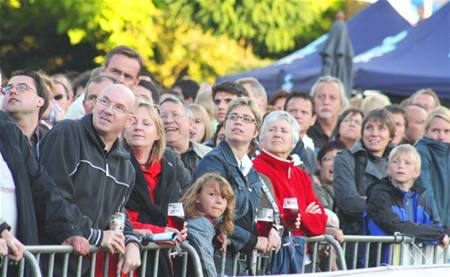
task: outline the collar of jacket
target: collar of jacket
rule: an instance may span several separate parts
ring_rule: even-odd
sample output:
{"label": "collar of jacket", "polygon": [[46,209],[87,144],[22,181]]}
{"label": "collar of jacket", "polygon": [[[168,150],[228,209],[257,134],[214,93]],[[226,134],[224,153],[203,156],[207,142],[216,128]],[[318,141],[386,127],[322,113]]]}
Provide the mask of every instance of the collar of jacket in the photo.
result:
{"label": "collar of jacket", "polygon": [[130,153],[125,147],[121,137],[117,138],[111,148],[109,152],[104,151],[105,145],[102,139],[98,134],[93,125],[93,114],[88,114],[81,119],[81,122],[87,133],[90,141],[103,153],[107,156],[124,158],[125,159],[130,159]]}
{"label": "collar of jacket", "polygon": [[272,166],[274,168],[281,172],[286,172],[288,179],[292,178],[291,177],[292,168],[296,165],[294,165],[294,160],[289,156],[288,155],[288,159],[282,159],[277,157],[270,153],[263,150],[259,156],[262,159]]}
{"label": "collar of jacket", "polygon": [[444,152],[450,150],[450,144],[432,139],[427,137],[423,137],[415,144],[418,145],[422,145],[439,150]]}
{"label": "collar of jacket", "polygon": [[418,187],[414,186],[407,192],[401,190],[393,184],[389,178],[390,177],[387,177],[383,179],[383,183],[385,187],[385,189],[392,191],[394,194],[401,198],[404,198],[408,196],[408,194],[411,198],[412,193],[409,192],[419,193],[417,194],[421,195],[424,191],[425,189]]}
{"label": "collar of jacket", "polygon": [[213,149],[205,145],[190,140],[189,145],[189,149],[187,150],[192,150],[195,154],[201,158],[202,158],[212,150]]}
{"label": "collar of jacket", "polygon": [[224,138],[217,147],[218,149],[223,155],[225,159],[225,161],[231,165],[236,167],[239,168],[239,166],[236,159],[234,154],[231,148]]}

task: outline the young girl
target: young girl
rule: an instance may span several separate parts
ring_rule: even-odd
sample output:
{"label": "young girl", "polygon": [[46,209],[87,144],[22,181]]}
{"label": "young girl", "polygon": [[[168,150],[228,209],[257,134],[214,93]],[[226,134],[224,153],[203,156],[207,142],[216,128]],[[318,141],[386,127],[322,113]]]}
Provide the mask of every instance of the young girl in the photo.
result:
{"label": "young girl", "polygon": [[221,241],[227,241],[222,238],[233,231],[234,225],[232,220],[235,206],[235,198],[230,184],[222,177],[215,173],[207,173],[200,177],[186,192],[182,198],[183,203],[188,226],[188,240],[194,247],[197,251],[202,262],[204,276],[217,276],[217,272],[214,263],[213,257],[214,251],[213,242],[216,232],[220,234]]}

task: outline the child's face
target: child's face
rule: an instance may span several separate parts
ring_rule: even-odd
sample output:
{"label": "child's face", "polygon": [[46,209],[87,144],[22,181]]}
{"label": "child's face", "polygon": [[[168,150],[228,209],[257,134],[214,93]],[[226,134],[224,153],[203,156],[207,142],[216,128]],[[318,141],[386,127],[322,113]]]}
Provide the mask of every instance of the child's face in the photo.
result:
{"label": "child's face", "polygon": [[202,211],[207,217],[215,219],[223,215],[227,205],[227,200],[224,198],[222,196],[219,189],[219,185],[215,182],[210,182],[205,184],[202,189],[198,196],[198,200],[201,207]]}
{"label": "child's face", "polygon": [[420,173],[414,161],[410,155],[400,154],[395,156],[389,161],[388,168],[388,173],[394,183],[401,185],[406,185],[408,189],[412,186],[414,179],[418,177]]}

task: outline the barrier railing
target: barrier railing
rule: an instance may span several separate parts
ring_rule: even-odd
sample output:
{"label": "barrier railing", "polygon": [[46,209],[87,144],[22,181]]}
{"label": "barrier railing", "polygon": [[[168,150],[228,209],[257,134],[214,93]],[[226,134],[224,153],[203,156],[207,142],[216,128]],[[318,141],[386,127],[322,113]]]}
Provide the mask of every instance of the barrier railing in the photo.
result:
{"label": "barrier railing", "polygon": [[[46,276],[80,276],[86,274],[89,276],[96,276],[97,257],[97,253],[101,252],[105,253],[103,267],[103,276],[108,276],[109,267],[111,259],[111,255],[100,248],[91,246],[89,255],[85,257],[74,255],[72,246],[64,245],[38,245],[34,246],[26,246],[25,259],[27,263],[31,265],[33,276],[41,277],[41,272],[40,267],[45,268]],[[158,276],[158,272],[160,252],[166,250],[175,250],[178,247],[158,245],[150,242],[147,246],[144,246],[141,252],[141,268],[139,266],[137,275],[130,272],[127,276]],[[182,257],[181,263],[182,263],[180,276],[185,277],[188,270],[188,259],[190,259],[192,272],[196,276],[203,277],[203,273],[199,256],[191,245],[187,241],[179,244],[178,255]],[[24,271],[25,261],[22,260],[19,265],[18,276],[24,276]],[[154,253],[152,268],[147,268],[148,257],[150,253]],[[7,267],[3,265],[2,277],[7,275]],[[6,258],[3,264],[7,263]],[[88,268],[85,267],[89,264]],[[115,275],[120,276],[120,274]]]}
{"label": "barrier railing", "polygon": [[[319,254],[320,254],[321,250],[320,248],[324,249],[323,246],[327,247],[330,250],[325,250],[326,252],[327,267],[325,268],[321,267],[321,271],[326,270],[326,271],[339,270],[346,270],[347,268],[345,261],[345,256],[340,244],[336,240],[333,236],[329,235],[321,235],[323,236],[309,237],[302,237],[307,244],[307,249],[312,249],[311,258],[312,256],[311,267],[311,272],[317,272],[317,266],[321,258]],[[305,272],[305,260],[302,266],[302,273]],[[336,267],[332,267],[334,263],[336,263]]]}
{"label": "barrier railing", "polygon": [[[330,234],[316,237],[302,237],[306,244],[304,257],[302,265],[302,273],[306,271],[305,267],[309,264],[307,272],[330,271],[373,267],[386,263],[392,265],[413,265],[446,264],[450,263],[449,256],[449,249],[442,249],[436,245],[423,245],[414,243],[414,238],[399,234],[393,236],[344,236],[342,247]],[[55,263],[59,264],[57,276],[80,276],[89,263],[87,275],[96,276],[95,268],[97,263],[97,252],[103,252],[100,248],[90,247],[91,255],[84,257],[74,255],[72,247],[64,245],[41,245],[39,246],[26,246],[24,258],[16,265],[18,276],[24,276],[25,267],[31,276],[41,277],[40,266],[45,268],[46,276],[55,276]],[[141,256],[141,265],[137,274],[130,273],[129,276],[158,276],[160,252],[166,250],[176,250],[177,247],[159,245],[151,243],[142,249]],[[187,242],[183,242],[180,246],[181,266],[180,276],[185,277],[188,271],[188,260],[190,257],[190,273],[196,276],[203,276],[202,267],[199,257],[194,248]],[[250,275],[261,275],[270,274],[270,269],[273,252],[265,253],[255,251],[246,257]],[[235,252],[231,257],[232,269],[231,275],[235,277],[238,273],[238,264],[243,255]],[[4,256],[0,262],[1,268],[1,277],[8,276],[8,259]],[[110,255],[105,252],[105,258],[103,266],[103,276],[108,276],[110,260]],[[219,268],[220,276],[224,275],[227,256],[222,254]],[[154,254],[152,268],[148,268],[149,254]]]}
{"label": "barrier railing", "polygon": [[347,265],[350,269],[374,267],[382,264],[397,265],[414,265],[437,264],[444,264],[449,263],[449,249],[443,249],[436,245],[429,245],[415,242],[414,238],[403,234],[396,234],[393,236],[344,236],[345,241],[342,245],[345,257],[347,258]]}
{"label": "barrier railing", "polygon": [[[36,277],[40,277],[42,276],[40,270],[39,265],[36,259],[35,258],[29,251],[25,250],[24,253],[24,257],[19,261],[17,271],[17,275],[19,276],[23,276],[25,272],[25,264],[27,264],[31,274],[31,276]],[[6,256],[4,257],[0,257],[1,272],[1,276],[4,277],[8,276],[8,268],[9,260]]]}
{"label": "barrier railing", "polygon": [[[383,263],[394,264],[394,252],[402,259],[407,249],[412,246],[414,242],[414,238],[398,234],[394,236],[360,236],[348,235],[344,236],[344,242],[342,245],[343,251],[347,261],[347,265],[349,269],[363,268],[367,268],[370,266],[380,266],[386,247],[389,254],[387,261],[383,261]],[[394,251],[394,245],[399,245],[396,250]]]}
{"label": "barrier railing", "polygon": [[[396,265],[411,265],[444,264],[450,263],[450,249],[442,249],[436,245],[426,245],[416,244],[413,237],[400,234],[392,236],[356,236],[348,235],[344,236],[344,241],[341,246],[332,236],[328,235],[313,237],[301,237],[306,243],[307,255],[304,256],[301,273],[308,272],[312,273],[317,272],[365,268],[379,266],[383,264]],[[254,251],[246,257],[246,261],[249,271],[245,274],[254,275],[263,275],[267,274],[270,267],[273,253],[266,254],[256,251]],[[232,270],[231,275],[236,276],[238,272],[238,264],[243,253],[235,253],[231,256]],[[229,262],[226,255],[221,254],[221,260],[219,270],[222,277],[225,272],[225,265]],[[309,265],[307,271],[305,265]]]}
{"label": "barrier railing", "polygon": [[[328,267],[331,271],[333,262],[336,261],[338,270],[346,270],[346,265],[344,255],[341,247],[334,237],[329,235],[321,235],[323,236],[311,237],[302,237],[306,244],[305,251],[308,257],[303,259],[301,273],[305,273],[305,266],[310,263],[312,263],[311,272],[319,271],[317,265],[320,259],[319,254],[323,246],[333,249],[329,254],[327,258]],[[264,253],[255,250],[250,254],[246,255],[241,253],[234,253],[231,255],[232,271],[230,272],[231,276],[236,276],[238,272],[238,262],[244,260],[240,258],[245,256],[245,261],[248,265],[249,271],[245,274],[254,275],[263,275],[270,273],[269,270],[274,252]],[[224,276],[225,274],[226,262],[227,256],[222,253],[219,253],[221,259],[219,268],[220,276]]]}

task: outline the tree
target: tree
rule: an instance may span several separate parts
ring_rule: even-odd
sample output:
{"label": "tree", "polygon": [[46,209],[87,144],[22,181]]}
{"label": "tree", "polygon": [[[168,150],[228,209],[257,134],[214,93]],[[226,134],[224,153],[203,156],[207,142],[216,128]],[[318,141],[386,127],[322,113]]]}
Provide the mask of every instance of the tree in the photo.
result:
{"label": "tree", "polygon": [[297,38],[308,30],[311,24],[319,19],[322,13],[331,6],[339,4],[334,0],[323,0],[319,1],[309,0],[247,0],[243,1],[235,0],[167,0],[167,7],[171,12],[175,20],[181,18],[186,22],[191,22],[199,25],[206,31],[210,31],[216,34],[226,34],[234,39],[243,41],[245,45],[254,45],[259,48],[264,47],[270,52],[276,52],[285,51],[293,47]]}
{"label": "tree", "polygon": [[310,1],[276,0],[220,0],[146,0],[140,1],[118,0],[66,0],[62,1],[46,0],[0,0],[2,24],[0,24],[0,55],[2,70],[9,71],[26,67],[34,69],[41,68],[51,73],[70,69],[79,71],[92,68],[100,64],[109,50],[118,45],[127,45],[137,50],[144,58],[147,69],[166,85],[171,86],[181,72],[187,72],[194,80],[213,82],[215,77],[268,64],[271,60],[259,58],[254,52],[273,54],[293,47],[304,30],[308,30],[308,24],[319,18],[320,13],[330,6],[333,0]]}

